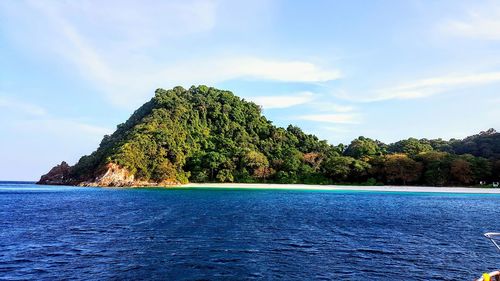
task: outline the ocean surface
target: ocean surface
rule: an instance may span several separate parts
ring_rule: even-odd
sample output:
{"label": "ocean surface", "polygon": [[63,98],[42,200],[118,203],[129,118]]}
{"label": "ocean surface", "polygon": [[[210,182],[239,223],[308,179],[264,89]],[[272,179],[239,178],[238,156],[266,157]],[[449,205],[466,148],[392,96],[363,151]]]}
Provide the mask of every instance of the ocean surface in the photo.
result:
{"label": "ocean surface", "polygon": [[500,195],[397,193],[338,191],[225,190],[106,189],[41,186],[0,182],[0,280],[254,280],[473,280],[486,271],[500,269],[500,254],[482,234],[489,231],[500,231]]}

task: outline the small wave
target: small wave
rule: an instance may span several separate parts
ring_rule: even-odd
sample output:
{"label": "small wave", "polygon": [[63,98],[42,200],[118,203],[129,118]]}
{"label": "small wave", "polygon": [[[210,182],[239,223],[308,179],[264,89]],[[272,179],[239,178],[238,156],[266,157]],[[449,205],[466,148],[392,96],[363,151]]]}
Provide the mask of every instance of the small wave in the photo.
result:
{"label": "small wave", "polygon": [[237,258],[218,258],[220,259],[216,259],[212,260],[213,262],[218,263],[232,263],[241,261],[241,259]]}
{"label": "small wave", "polygon": [[382,250],[380,249],[376,249],[363,248],[359,249],[356,249],[353,251],[357,252],[373,254],[380,255],[393,255],[396,253],[389,251]]}

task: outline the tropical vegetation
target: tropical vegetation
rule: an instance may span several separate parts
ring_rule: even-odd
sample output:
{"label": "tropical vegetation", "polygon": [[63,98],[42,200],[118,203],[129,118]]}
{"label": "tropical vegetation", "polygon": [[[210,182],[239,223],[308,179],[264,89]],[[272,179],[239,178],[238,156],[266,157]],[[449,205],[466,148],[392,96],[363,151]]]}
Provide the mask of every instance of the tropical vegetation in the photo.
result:
{"label": "tropical vegetation", "polygon": [[193,182],[234,182],[253,183],[258,182],[324,184],[351,183],[442,186],[447,185],[475,185],[482,181],[495,181],[500,179],[500,134],[492,129],[462,140],[422,139],[411,138],[388,144],[362,136],[354,140],[348,145],[332,145],[291,125],[285,128],[275,126],[263,116],[260,106],[236,96],[231,92],[203,86],[187,88],[178,87],[168,90],[158,89],[152,99],[136,110],[126,122],[119,125],[113,134],[104,137],[98,149],[90,155],[82,157],[71,170],[71,178],[85,180],[91,178],[108,163],[114,163],[126,169],[138,179],[153,182],[171,181],[180,183]]}

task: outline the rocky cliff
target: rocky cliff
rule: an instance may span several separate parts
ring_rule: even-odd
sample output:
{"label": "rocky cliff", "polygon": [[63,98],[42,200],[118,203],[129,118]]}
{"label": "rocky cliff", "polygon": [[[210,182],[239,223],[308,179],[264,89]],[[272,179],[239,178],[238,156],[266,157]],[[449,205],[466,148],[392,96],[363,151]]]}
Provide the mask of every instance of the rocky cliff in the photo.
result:
{"label": "rocky cliff", "polygon": [[130,187],[153,186],[169,186],[178,185],[179,183],[174,181],[164,180],[160,182],[155,182],[135,179],[137,178],[126,169],[114,163],[109,163],[97,172],[95,177],[82,180],[77,180],[72,177],[72,167],[63,161],[62,163],[54,167],[46,174],[41,177],[37,184],[48,185],[69,185],[93,187]]}
{"label": "rocky cliff", "polygon": [[71,181],[70,174],[71,167],[64,161],[61,164],[57,165],[51,169],[48,173],[42,176],[41,175],[41,179],[36,183],[38,184],[55,185],[69,185]]}

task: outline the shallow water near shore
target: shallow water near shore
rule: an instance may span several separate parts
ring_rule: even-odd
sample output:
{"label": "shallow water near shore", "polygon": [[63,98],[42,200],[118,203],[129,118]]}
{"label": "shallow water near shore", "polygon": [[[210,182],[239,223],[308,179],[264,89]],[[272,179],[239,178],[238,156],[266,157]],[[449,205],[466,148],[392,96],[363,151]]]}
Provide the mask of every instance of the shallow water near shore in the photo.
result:
{"label": "shallow water near shore", "polygon": [[59,280],[118,279],[194,280],[203,279],[265,279],[298,280],[315,279],[350,280],[471,280],[480,276],[482,272],[500,269],[500,254],[481,234],[490,231],[500,231],[500,194],[413,193],[334,190],[336,191],[201,189],[115,189],[39,186],[28,184],[0,183],[0,279],[10,280],[31,279]]}

